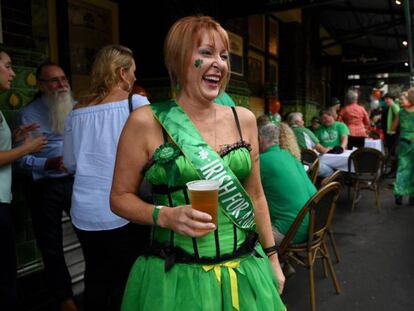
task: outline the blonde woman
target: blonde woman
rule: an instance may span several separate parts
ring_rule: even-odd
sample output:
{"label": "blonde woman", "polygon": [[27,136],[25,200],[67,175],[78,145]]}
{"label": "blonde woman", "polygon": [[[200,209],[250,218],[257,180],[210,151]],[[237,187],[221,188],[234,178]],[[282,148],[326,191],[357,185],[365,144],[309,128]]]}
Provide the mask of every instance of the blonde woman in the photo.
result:
{"label": "blonde woman", "polygon": [[280,136],[279,138],[280,142],[280,147],[287,150],[299,161],[301,161],[301,154],[299,146],[297,142],[296,137],[293,131],[289,126],[289,125],[283,122],[281,122],[279,128],[280,126]]}
{"label": "blonde woman", "polygon": [[[152,241],[148,256],[139,258],[132,268],[124,296],[122,310],[157,311],[182,310],[241,310],[282,311],[286,309],[277,292],[282,292],[285,279],[279,263],[266,201],[260,181],[258,137],[255,117],[251,111],[241,107],[228,107],[215,104],[214,100],[226,87],[230,75],[229,52],[229,40],[226,31],[212,18],[204,16],[192,16],[180,19],[170,29],[165,42],[165,61],[174,88],[178,89],[176,99],[153,104],[149,107],[144,107],[133,113],[125,126],[119,145],[111,195],[111,207],[114,212],[134,222],[153,225]],[[186,183],[197,179],[213,179],[221,181],[217,219],[216,225],[209,214],[193,209],[189,202]],[[144,202],[135,194],[143,178],[152,183],[156,206]]]}
{"label": "blonde woman", "polygon": [[[119,310],[123,290],[130,267],[139,254],[148,234],[146,228],[137,226],[111,212],[109,204],[109,194],[111,186],[117,145],[122,129],[130,113],[128,99],[129,93],[135,80],[135,64],[131,49],[117,45],[110,45],[101,49],[95,59],[91,73],[91,85],[87,94],[75,107],[66,121],[64,139],[64,163],[68,170],[75,173],[72,199],[71,218],[81,244],[86,264],[84,301],[86,310]],[[145,97],[136,94],[132,98],[133,109],[149,103]]]}

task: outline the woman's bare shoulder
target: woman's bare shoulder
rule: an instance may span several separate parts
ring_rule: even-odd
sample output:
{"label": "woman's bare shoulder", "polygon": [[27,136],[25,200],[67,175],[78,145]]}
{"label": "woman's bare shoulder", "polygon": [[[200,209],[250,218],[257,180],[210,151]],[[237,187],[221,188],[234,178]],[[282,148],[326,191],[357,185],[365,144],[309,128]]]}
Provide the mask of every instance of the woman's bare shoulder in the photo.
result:
{"label": "woman's bare shoulder", "polygon": [[132,122],[135,124],[150,126],[156,122],[151,109],[149,105],[139,107],[130,114],[130,122]]}
{"label": "woman's bare shoulder", "polygon": [[160,123],[155,119],[151,108],[147,105],[138,108],[131,113],[126,124],[124,128],[124,132],[128,131],[128,132],[145,145],[148,150],[148,153],[151,154],[153,149],[162,144],[163,136]]}
{"label": "woman's bare shoulder", "polygon": [[160,132],[160,125],[158,121],[154,117],[151,108],[147,105],[138,108],[131,113],[126,123],[125,127],[132,131],[136,134],[142,137],[149,135],[155,135]]}
{"label": "woman's bare shoulder", "polygon": [[247,125],[256,124],[256,118],[253,112],[250,110],[244,107],[237,106],[236,109],[237,114],[239,119],[241,123],[243,123]]}
{"label": "woman's bare shoulder", "polygon": [[[241,120],[246,121],[251,119],[255,120],[255,117],[253,113],[248,109],[240,106],[237,106],[235,107],[236,113],[240,121]],[[233,113],[231,110],[232,107],[220,105],[217,104],[216,106],[217,108],[215,109],[218,109],[222,111],[224,116],[231,116],[233,119]]]}

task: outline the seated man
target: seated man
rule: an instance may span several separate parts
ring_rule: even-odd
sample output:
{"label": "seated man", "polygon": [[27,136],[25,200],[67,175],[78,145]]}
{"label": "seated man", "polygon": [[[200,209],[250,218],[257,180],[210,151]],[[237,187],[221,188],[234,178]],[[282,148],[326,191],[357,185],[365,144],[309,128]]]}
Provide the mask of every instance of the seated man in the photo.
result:
{"label": "seated man", "polygon": [[[296,137],[296,139],[301,150],[304,149],[310,149],[315,150],[319,153],[324,153],[328,152],[331,148],[322,146],[319,141],[319,140],[312,131],[305,127],[304,126],[303,116],[301,112],[293,112],[288,115],[287,120],[289,125],[292,129]],[[323,178],[329,176],[333,173],[333,169],[320,161],[319,165],[318,176]]]}
{"label": "seated man", "polygon": [[[264,191],[268,204],[276,244],[280,244],[286,234],[300,211],[306,203],[317,191],[315,187],[309,179],[302,164],[288,151],[280,148],[279,143],[279,126],[269,123],[259,128],[260,164],[261,179]],[[293,240],[296,244],[305,241],[307,237],[308,225],[308,214],[299,228],[297,233]]]}
{"label": "seated man", "polygon": [[331,147],[335,153],[342,153],[347,147],[348,142],[349,130],[347,126],[342,122],[335,121],[334,116],[330,110],[324,110],[321,114],[320,118],[322,125],[316,130],[315,135],[319,140],[321,145],[325,147]]}
{"label": "seated man", "polygon": [[293,112],[288,115],[287,121],[289,125],[292,129],[296,137],[300,149],[315,149],[319,153],[324,153],[328,152],[331,148],[327,148],[323,146],[319,143],[319,140],[312,131],[305,127],[304,126],[303,116],[301,112]]}

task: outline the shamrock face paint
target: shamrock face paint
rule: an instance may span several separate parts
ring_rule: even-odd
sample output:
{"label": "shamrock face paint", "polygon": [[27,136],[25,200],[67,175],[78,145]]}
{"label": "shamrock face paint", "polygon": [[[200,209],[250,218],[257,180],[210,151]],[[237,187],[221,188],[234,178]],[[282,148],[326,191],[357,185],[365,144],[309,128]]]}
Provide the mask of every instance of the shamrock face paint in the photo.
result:
{"label": "shamrock face paint", "polygon": [[196,68],[202,67],[200,66],[203,64],[203,60],[201,59],[196,59],[194,65]]}

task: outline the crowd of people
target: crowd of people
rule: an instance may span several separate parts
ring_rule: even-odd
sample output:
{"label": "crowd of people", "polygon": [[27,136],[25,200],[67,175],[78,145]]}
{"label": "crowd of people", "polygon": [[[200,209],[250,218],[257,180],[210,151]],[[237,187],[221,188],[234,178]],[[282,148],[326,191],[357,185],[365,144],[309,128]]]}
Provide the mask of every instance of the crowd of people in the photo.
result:
{"label": "crowd of people", "polygon": [[[386,172],[385,176],[397,178],[393,186],[396,205],[402,205],[404,196],[408,196],[408,203],[414,206],[414,185],[413,181],[414,173],[412,165],[413,147],[413,136],[414,130],[413,125],[414,87],[401,93],[397,101],[395,97],[389,93],[385,94],[382,99],[385,104],[381,107],[378,100],[373,101],[369,112],[359,101],[359,94],[357,90],[351,88],[345,95],[345,103],[342,107],[337,97],[331,100],[329,108],[322,110],[319,117],[313,117],[309,128],[305,128],[302,112],[292,112],[287,115],[286,120],[295,133],[298,146],[301,150],[306,149],[314,150],[317,154],[332,153],[341,154],[345,149],[352,150],[365,146],[365,138],[383,139],[386,156],[385,166]],[[318,176],[323,177],[330,176],[335,169],[320,161]],[[258,121],[264,118],[259,116]]]}
{"label": "crowd of people", "polygon": [[[357,90],[348,90],[344,106],[335,98],[306,129],[302,113],[293,111],[285,120],[264,115],[256,119],[252,112],[236,105],[225,90],[230,77],[229,38],[222,26],[208,16],[190,16],[178,20],[170,29],[165,40],[164,57],[175,98],[151,105],[143,89],[134,89],[136,68],[132,51],[120,45],[107,45],[98,52],[92,66],[90,87],[83,97],[73,99],[66,73],[58,64],[47,61],[38,66],[36,74],[39,91],[33,100],[20,111],[16,129],[12,132],[0,111],[0,240],[6,251],[0,258],[0,310],[17,309],[15,245],[11,212],[11,163],[16,161],[16,168],[25,173],[29,185],[27,194],[36,239],[42,256],[47,283],[61,310],[77,310],[71,286],[71,279],[64,259],[61,218],[64,211],[70,216],[85,258],[85,288],[83,304],[85,310],[287,310],[280,297],[286,280],[276,250],[301,209],[317,191],[300,160],[300,149],[313,149],[319,153],[342,153],[346,148],[362,147],[372,118],[359,103]],[[398,166],[394,191],[397,204],[402,204],[403,196],[408,196],[410,205],[414,205],[414,87],[400,96],[401,109],[389,94],[384,97],[387,107],[381,122],[385,124],[384,136],[390,154],[398,143]],[[216,225],[209,214],[192,208],[185,183],[200,179],[220,179],[218,220]],[[14,76],[10,56],[0,49],[0,92],[9,90]],[[307,237],[308,225],[306,216],[293,241],[302,243]],[[332,168],[320,164],[318,176],[325,177],[334,173]],[[143,186],[150,195],[142,195]]]}

